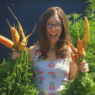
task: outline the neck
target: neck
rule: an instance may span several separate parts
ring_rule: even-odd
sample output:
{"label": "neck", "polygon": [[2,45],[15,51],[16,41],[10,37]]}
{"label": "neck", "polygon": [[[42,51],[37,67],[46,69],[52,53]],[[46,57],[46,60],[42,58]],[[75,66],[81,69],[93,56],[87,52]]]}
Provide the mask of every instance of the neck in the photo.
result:
{"label": "neck", "polygon": [[50,50],[48,51],[50,51],[54,50],[55,44],[50,44]]}

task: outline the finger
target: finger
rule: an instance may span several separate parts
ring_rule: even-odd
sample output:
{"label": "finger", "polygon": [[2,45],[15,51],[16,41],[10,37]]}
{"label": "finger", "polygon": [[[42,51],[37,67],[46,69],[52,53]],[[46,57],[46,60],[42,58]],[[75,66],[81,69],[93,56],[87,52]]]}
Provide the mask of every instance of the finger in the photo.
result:
{"label": "finger", "polygon": [[21,55],[17,55],[17,58],[21,57],[19,56]]}
{"label": "finger", "polygon": [[33,44],[36,45],[36,43]]}
{"label": "finger", "polygon": [[12,56],[12,59],[15,59],[21,57],[19,56],[16,55]]}
{"label": "finger", "polygon": [[20,56],[20,54],[16,52],[13,52],[12,55],[13,59],[19,58]]}
{"label": "finger", "polygon": [[13,55],[21,56],[20,55],[18,52],[13,52]]}
{"label": "finger", "polygon": [[13,51],[18,51],[14,48],[10,49]]}
{"label": "finger", "polygon": [[12,56],[16,56],[17,55],[15,51],[14,53],[13,51]]}
{"label": "finger", "polygon": [[78,67],[80,68],[84,68],[82,69],[87,68],[88,68],[88,64],[86,63],[87,64],[83,64]]}
{"label": "finger", "polygon": [[88,65],[86,60],[83,60],[80,64],[80,66]]}
{"label": "finger", "polygon": [[12,54],[12,58],[16,58],[17,57],[16,54]]}
{"label": "finger", "polygon": [[86,63],[84,64],[80,64],[80,68],[84,67],[88,67],[88,64]]}
{"label": "finger", "polygon": [[87,70],[83,70],[80,72],[85,73],[89,72],[89,69],[85,69]]}
{"label": "finger", "polygon": [[12,59],[16,59],[16,57],[12,57]]}
{"label": "finger", "polygon": [[80,65],[83,64],[87,63],[86,59],[85,61],[84,59],[80,64]]}
{"label": "finger", "polygon": [[79,71],[83,71],[89,68],[85,67],[80,67],[79,69],[81,70]]}
{"label": "finger", "polygon": [[38,40],[37,43],[38,44],[39,44]]}
{"label": "finger", "polygon": [[81,67],[78,69],[82,72],[88,72],[89,71],[89,67],[87,66],[83,67]]}

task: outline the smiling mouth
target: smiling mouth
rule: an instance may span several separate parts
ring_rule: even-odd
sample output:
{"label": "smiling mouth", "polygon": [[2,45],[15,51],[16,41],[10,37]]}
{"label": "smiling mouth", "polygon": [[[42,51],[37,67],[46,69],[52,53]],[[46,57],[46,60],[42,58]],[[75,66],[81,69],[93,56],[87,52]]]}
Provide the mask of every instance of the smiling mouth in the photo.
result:
{"label": "smiling mouth", "polygon": [[57,35],[58,34],[50,34],[51,39],[55,39]]}

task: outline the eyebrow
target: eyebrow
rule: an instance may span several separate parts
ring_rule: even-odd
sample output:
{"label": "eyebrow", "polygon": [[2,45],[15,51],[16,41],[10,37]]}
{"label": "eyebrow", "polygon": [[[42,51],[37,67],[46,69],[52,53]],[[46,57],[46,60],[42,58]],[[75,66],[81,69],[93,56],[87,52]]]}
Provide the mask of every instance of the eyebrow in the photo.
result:
{"label": "eyebrow", "polygon": [[[61,22],[58,20],[54,21],[57,22]],[[49,22],[49,21],[52,22],[51,20],[46,21]]]}

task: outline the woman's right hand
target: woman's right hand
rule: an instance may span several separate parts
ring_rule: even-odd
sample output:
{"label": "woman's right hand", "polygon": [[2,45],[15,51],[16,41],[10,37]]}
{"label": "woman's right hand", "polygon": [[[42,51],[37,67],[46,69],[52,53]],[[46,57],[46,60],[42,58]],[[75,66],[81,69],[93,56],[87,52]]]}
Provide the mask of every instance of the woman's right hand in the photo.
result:
{"label": "woman's right hand", "polygon": [[16,49],[12,48],[12,52],[13,50],[12,55],[12,59],[15,59],[20,57],[20,55],[17,51]]}

